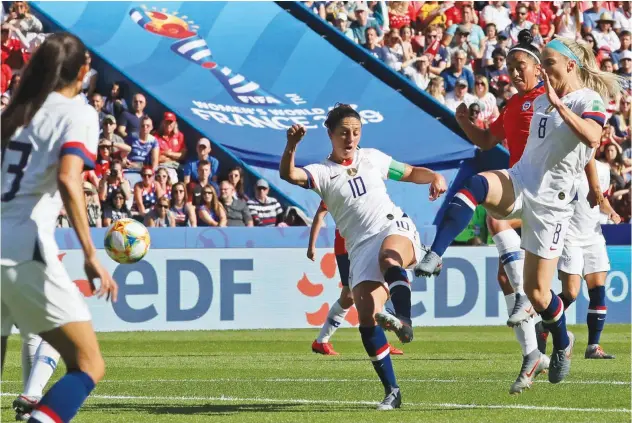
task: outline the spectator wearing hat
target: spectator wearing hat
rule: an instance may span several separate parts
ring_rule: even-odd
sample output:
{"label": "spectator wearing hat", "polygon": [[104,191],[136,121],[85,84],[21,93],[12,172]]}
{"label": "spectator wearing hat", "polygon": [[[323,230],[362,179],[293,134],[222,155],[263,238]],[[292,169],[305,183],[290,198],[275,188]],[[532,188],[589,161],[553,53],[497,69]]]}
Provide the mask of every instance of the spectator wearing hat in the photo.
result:
{"label": "spectator wearing hat", "polygon": [[458,50],[466,51],[467,55],[465,68],[472,70],[472,63],[482,57],[482,52],[472,43],[468,37],[470,36],[469,30],[464,25],[460,25],[456,31],[455,35],[448,50],[451,56]]}
{"label": "spectator wearing hat", "polygon": [[349,26],[348,17],[346,13],[339,12],[335,14],[334,22],[334,26],[348,38],[354,41],[354,35],[352,30]]}
{"label": "spectator wearing hat", "polygon": [[210,141],[206,138],[200,138],[196,145],[196,158],[189,161],[183,166],[183,182],[188,185],[190,183],[199,181],[198,168],[200,161],[209,161],[210,169],[207,182],[216,182],[219,169],[219,161],[211,155],[212,150]]}
{"label": "spectator wearing hat", "polygon": [[508,34],[512,45],[518,44],[518,35],[521,30],[526,29],[530,29],[533,23],[527,20],[529,12],[528,8],[523,3],[519,3],[521,4],[516,8],[515,12],[514,17],[511,24],[505,29]]}
{"label": "spectator wearing hat", "polygon": [[120,136],[115,133],[116,126],[117,124],[114,116],[106,114],[103,119],[102,134],[101,132],[100,142],[108,141],[112,149],[110,157],[121,158],[122,153],[130,153],[132,149],[131,145],[126,144],[124,140]]}
{"label": "spectator wearing hat", "polygon": [[165,112],[161,123],[158,129],[154,134],[159,144],[160,150],[159,162],[164,166],[176,168],[179,166],[179,162],[183,160],[187,154],[186,144],[182,132],[179,131],[177,120],[174,112]]}
{"label": "spectator wearing hat", "polygon": [[[460,43],[457,39],[457,45],[459,45],[471,55],[475,56],[479,56],[478,52],[484,50],[485,46],[484,44],[485,34],[481,27],[475,23],[475,16],[473,8],[468,4],[463,4],[462,9],[463,18],[460,25],[455,24],[449,27],[446,31],[447,34],[455,36],[455,39],[458,32],[465,35],[466,40]],[[467,40],[467,44],[478,53],[475,55],[474,55],[464,47]]]}
{"label": "spectator wearing hat", "polygon": [[245,201],[235,197],[235,188],[229,181],[225,180],[220,183],[220,200],[226,211],[227,221],[227,226],[248,227],[254,226],[249,206]]}
{"label": "spectator wearing hat", "polygon": [[[103,110],[104,100],[101,94],[94,92],[89,98],[89,103],[97,112],[99,120],[99,125],[101,129],[103,126],[103,121],[107,114]],[[116,124],[116,121],[113,122]]]}
{"label": "spectator wearing hat", "polygon": [[148,166],[154,171],[157,169],[159,162],[159,146],[157,140],[151,133],[153,126],[151,118],[146,115],[140,119],[140,131],[137,135],[132,134],[127,136],[125,140],[126,144],[131,147],[131,151],[127,154],[124,153],[124,166],[127,170],[138,171],[142,168]]}
{"label": "spectator wearing hat", "polygon": [[444,79],[446,92],[448,93],[454,90],[457,80],[464,79],[467,83],[468,88],[473,87],[474,83],[474,76],[472,72],[465,67],[467,58],[467,52],[460,50],[458,50],[453,54],[451,66],[443,71],[441,75]]}
{"label": "spectator wearing hat", "polygon": [[284,226],[286,225],[282,222],[283,210],[279,202],[274,198],[268,196],[269,192],[269,185],[267,181],[263,179],[259,179],[255,186],[255,198],[248,200],[248,207],[254,222],[254,225],[263,227],[268,226]]}
{"label": "spectator wearing hat", "polygon": [[362,45],[374,56],[385,63],[388,55],[388,51],[387,47],[379,45],[379,40],[376,29],[372,27],[368,27],[366,30],[365,38],[366,36],[366,44]]}
{"label": "spectator wearing hat", "polygon": [[480,16],[482,21],[484,21],[486,25],[494,24],[497,29],[503,29],[508,27],[511,23],[510,15],[510,11],[504,5],[505,1],[490,1],[488,5],[484,7],[482,11]]}
{"label": "spectator wearing hat", "polygon": [[620,55],[625,51],[630,51],[632,46],[632,33],[628,30],[624,30],[619,33],[620,47],[618,50],[612,52],[611,56],[615,69],[618,69],[619,65]]}
{"label": "spectator wearing hat", "polygon": [[468,93],[468,82],[465,78],[461,78],[456,81],[454,90],[447,93],[445,97],[445,106],[454,112],[456,112],[457,107],[462,103],[464,103],[469,107],[473,103],[477,101],[477,97],[473,95]]}
{"label": "spectator wearing hat", "polygon": [[380,40],[383,35],[383,33],[378,23],[374,20],[369,20],[369,10],[365,2],[361,2],[356,5],[354,12],[356,19],[350,26],[357,44],[364,45],[366,44],[366,29],[370,27],[375,29],[375,30]]}
{"label": "spectator wearing hat", "polygon": [[608,47],[611,52],[619,49],[621,45],[618,35],[614,32],[612,28],[615,21],[613,20],[612,15],[608,12],[604,12],[596,22],[597,26],[593,29],[591,33],[595,39],[598,49],[604,47]]}
{"label": "spectator wearing hat", "polygon": [[593,1],[591,7],[583,12],[583,33],[590,33],[596,26],[598,21],[603,13],[608,12],[608,10],[601,7],[602,2]]}
{"label": "spectator wearing hat", "polygon": [[144,111],[146,104],[146,97],[142,94],[138,93],[133,96],[131,111],[124,110],[120,115],[117,122],[118,124],[118,133],[124,138],[131,136],[135,136],[137,137],[140,132],[141,126],[141,120],[145,116]]}
{"label": "spectator wearing hat", "polygon": [[623,31],[629,31],[632,27],[632,3],[628,1],[621,2],[621,7],[614,11],[614,15],[613,16],[615,20],[614,28],[616,32]]}
{"label": "spectator wearing hat", "polygon": [[619,67],[616,73],[624,78],[623,84],[623,88],[630,94],[632,91],[632,51],[628,50],[624,50],[619,56]]}
{"label": "spectator wearing hat", "polygon": [[88,221],[90,227],[102,227],[101,213],[101,209],[96,190],[92,183],[86,181],[83,184],[83,189],[86,202]]}

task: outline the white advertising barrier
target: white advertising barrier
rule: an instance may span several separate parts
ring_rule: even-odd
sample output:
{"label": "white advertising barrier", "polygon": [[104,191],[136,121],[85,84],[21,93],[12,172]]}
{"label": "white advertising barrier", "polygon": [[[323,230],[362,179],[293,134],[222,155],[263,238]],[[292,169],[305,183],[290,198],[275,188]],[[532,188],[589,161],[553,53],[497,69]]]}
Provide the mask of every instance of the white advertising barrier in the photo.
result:
{"label": "white advertising barrier", "polygon": [[[87,298],[97,331],[248,329],[273,328],[306,328],[319,326],[324,322],[330,306],[338,298],[340,284],[334,256],[329,249],[320,249],[315,263],[305,257],[305,249],[291,248],[231,248],[227,249],[155,249],[150,251],[144,260],[133,265],[117,265],[100,249],[100,257],[119,284],[119,300],[113,304],[94,298]],[[425,326],[476,325],[504,325],[507,317],[505,301],[496,281],[498,259],[495,247],[461,247],[449,249],[444,259],[444,270],[438,278],[418,278],[413,281],[412,310],[414,325]],[[613,247],[622,249],[628,258],[625,271],[613,269],[608,279],[607,296],[610,322],[630,322],[629,247]],[[68,250],[61,259],[80,288],[85,287],[82,256],[79,250]],[[585,286],[577,304],[568,309],[568,323],[585,322],[586,298]],[[357,314],[353,309],[347,317],[347,326],[357,326]],[[559,281],[554,281],[553,288],[557,293],[560,289]]]}

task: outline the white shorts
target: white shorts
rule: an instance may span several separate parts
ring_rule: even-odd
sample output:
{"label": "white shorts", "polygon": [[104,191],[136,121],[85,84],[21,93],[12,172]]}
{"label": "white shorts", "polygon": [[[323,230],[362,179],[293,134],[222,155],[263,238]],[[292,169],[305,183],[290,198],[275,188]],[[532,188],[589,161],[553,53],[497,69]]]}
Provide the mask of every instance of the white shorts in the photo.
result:
{"label": "white shorts", "polygon": [[552,209],[534,201],[524,194],[524,190],[519,173],[513,168],[506,171],[512,182],[515,196],[514,208],[508,216],[493,216],[501,220],[522,219],[521,240],[521,248],[545,259],[559,258],[562,254],[564,243],[570,220],[574,212],[575,202],[570,202],[564,210]]}
{"label": "white shorts", "polygon": [[558,270],[571,275],[576,275],[585,276],[595,273],[606,272],[610,270],[610,265],[606,245],[602,243],[585,246],[571,246],[565,245],[563,249],[563,253],[558,263]]}
{"label": "white shorts", "polygon": [[391,235],[399,235],[407,238],[412,242],[415,256],[415,263],[419,261],[421,257],[421,250],[420,239],[415,225],[411,219],[407,217],[403,217],[390,221],[390,224],[379,233],[355,246],[349,251],[350,265],[350,289],[353,289],[357,284],[367,281],[372,281],[381,282],[387,285],[383,275],[380,269],[378,257],[384,239]]}

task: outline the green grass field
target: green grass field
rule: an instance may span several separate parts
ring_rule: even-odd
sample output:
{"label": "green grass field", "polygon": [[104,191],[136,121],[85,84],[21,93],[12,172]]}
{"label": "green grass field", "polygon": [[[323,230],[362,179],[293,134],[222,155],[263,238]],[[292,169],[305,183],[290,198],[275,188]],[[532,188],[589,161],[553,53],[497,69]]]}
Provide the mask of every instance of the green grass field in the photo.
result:
{"label": "green grass field", "polygon": [[[354,329],[339,330],[332,341],[341,356],[325,357],[311,353],[310,346],[317,330],[112,333],[99,335],[108,368],[105,380],[98,386],[75,420],[81,422],[342,422],[486,422],[538,421],[555,422],[630,422],[630,325],[608,325],[602,337],[602,346],[618,357],[611,361],[590,361],[583,358],[586,340],[586,326],[572,326],[577,339],[571,375],[563,384],[550,385],[545,375],[521,396],[509,396],[508,389],[520,368],[521,358],[511,330],[501,327],[416,328],[415,342],[404,347],[406,355],[393,357],[404,400],[403,409],[377,416],[374,406],[383,397],[383,390],[362,347],[358,331]],[[19,340],[12,336],[2,386],[1,421],[12,421],[14,416],[10,408],[14,394],[21,390]],[[64,374],[60,365],[54,378]]]}

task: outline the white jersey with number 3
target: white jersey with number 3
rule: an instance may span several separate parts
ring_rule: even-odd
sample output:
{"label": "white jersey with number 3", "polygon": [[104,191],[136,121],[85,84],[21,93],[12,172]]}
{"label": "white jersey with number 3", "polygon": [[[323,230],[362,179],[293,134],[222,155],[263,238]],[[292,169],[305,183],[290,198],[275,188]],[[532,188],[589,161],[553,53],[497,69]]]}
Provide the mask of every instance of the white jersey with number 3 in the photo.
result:
{"label": "white jersey with number 3", "polygon": [[318,164],[311,164],[304,168],[310,178],[314,190],[321,196],[333,218],[340,233],[345,239],[349,250],[364,240],[382,231],[392,220],[402,217],[403,213],[391,200],[387,192],[384,180],[387,179],[392,158],[376,149],[364,148],[356,151],[353,161],[350,165],[346,166],[326,160]]}

